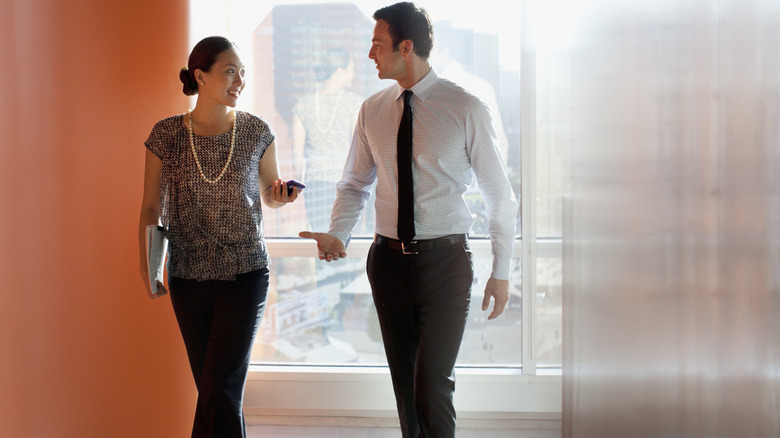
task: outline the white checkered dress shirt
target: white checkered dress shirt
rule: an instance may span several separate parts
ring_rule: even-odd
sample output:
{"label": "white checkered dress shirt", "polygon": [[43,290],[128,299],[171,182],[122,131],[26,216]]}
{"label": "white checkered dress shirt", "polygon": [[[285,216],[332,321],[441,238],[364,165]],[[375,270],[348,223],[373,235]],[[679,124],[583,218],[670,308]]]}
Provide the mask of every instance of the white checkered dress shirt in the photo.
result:
{"label": "white checkered dress shirt", "polygon": [[[469,210],[463,196],[475,174],[485,202],[493,256],[492,278],[508,280],[515,234],[517,203],[502,161],[489,111],[484,103],[452,82],[441,78],[432,70],[412,88],[411,104],[413,115],[413,167],[416,240],[430,239],[452,234],[468,234],[474,221],[474,216]],[[395,84],[369,97],[362,105],[342,179],[337,186],[337,197],[332,212],[329,233],[347,242],[369,199],[371,186],[376,180],[376,233],[397,240],[397,165],[396,161],[397,133],[403,108],[402,86]]]}

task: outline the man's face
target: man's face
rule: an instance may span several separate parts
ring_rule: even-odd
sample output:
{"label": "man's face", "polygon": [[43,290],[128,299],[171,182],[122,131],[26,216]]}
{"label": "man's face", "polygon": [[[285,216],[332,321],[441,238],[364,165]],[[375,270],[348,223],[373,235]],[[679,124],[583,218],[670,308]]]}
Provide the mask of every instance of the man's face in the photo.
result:
{"label": "man's face", "polygon": [[369,53],[369,58],[375,61],[379,79],[391,79],[398,80],[403,77],[405,70],[405,66],[404,59],[399,50],[393,48],[392,38],[389,32],[389,25],[386,21],[379,19],[376,23],[373,36],[371,49]]}

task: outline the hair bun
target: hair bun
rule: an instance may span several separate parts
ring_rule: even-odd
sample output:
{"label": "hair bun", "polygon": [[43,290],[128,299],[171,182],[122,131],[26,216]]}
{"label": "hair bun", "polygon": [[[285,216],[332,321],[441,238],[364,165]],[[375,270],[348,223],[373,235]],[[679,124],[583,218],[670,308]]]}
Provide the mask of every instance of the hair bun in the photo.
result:
{"label": "hair bun", "polygon": [[184,67],[180,70],[179,77],[183,85],[182,91],[185,95],[190,96],[197,94],[198,90],[197,84],[193,77],[190,73],[187,67]]}

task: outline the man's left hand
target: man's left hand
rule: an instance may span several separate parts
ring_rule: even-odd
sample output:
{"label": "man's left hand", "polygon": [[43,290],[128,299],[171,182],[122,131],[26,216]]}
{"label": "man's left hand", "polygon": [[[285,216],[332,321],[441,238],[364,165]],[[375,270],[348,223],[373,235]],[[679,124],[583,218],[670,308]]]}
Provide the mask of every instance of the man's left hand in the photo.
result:
{"label": "man's left hand", "polygon": [[488,317],[489,320],[495,319],[502,314],[509,300],[509,280],[500,280],[492,278],[489,278],[486,285],[482,306],[482,310],[484,311],[488,310],[491,297],[494,299],[494,306],[492,311]]}

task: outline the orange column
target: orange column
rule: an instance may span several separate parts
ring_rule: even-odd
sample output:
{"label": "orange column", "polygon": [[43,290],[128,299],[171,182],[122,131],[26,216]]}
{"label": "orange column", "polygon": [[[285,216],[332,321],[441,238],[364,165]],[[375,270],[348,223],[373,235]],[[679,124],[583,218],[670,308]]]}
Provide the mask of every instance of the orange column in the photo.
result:
{"label": "orange column", "polygon": [[177,70],[187,62],[187,0],[117,2],[104,0],[0,0],[0,262],[0,437],[188,437],[195,400],[194,386],[168,297],[149,301],[143,289],[139,273],[136,230],[142,191],[144,141],[155,120],[186,110],[188,101],[181,93]]}

